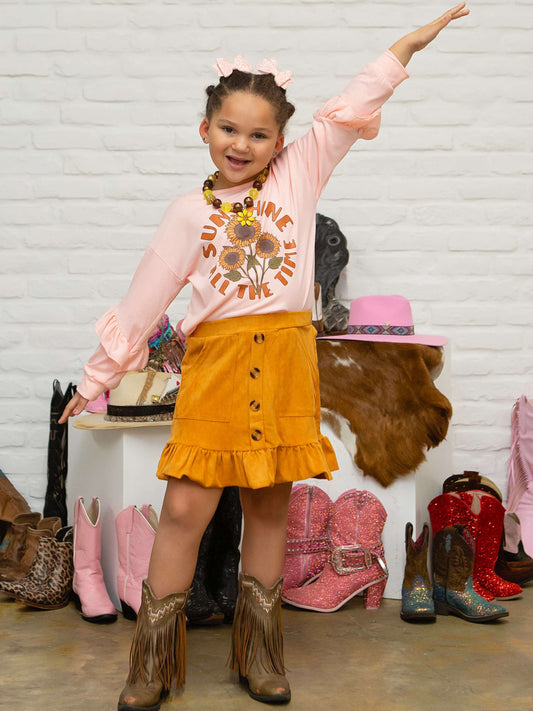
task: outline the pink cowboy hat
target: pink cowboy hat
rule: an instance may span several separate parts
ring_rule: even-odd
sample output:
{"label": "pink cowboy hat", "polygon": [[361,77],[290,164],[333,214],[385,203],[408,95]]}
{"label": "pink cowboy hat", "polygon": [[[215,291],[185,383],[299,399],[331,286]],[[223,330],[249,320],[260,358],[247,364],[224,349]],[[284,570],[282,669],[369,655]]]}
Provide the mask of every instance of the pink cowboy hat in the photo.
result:
{"label": "pink cowboy hat", "polygon": [[422,335],[415,335],[411,307],[409,302],[405,297],[397,295],[375,295],[359,297],[351,301],[348,327],[346,335],[327,335],[321,338],[331,339],[340,339],[379,342],[404,343],[412,343],[433,346],[441,346],[447,343],[448,339],[442,336]]}

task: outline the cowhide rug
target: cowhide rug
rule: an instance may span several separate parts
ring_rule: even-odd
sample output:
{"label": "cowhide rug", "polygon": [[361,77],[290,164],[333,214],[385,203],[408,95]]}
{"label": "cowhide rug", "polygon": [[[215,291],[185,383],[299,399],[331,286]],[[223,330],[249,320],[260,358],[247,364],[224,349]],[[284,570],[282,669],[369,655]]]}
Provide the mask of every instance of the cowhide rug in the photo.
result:
{"label": "cowhide rug", "polygon": [[436,388],[433,381],[443,368],[443,354],[442,349],[423,345],[368,342],[349,340],[319,340],[317,344],[322,412],[322,420],[330,425],[335,433],[344,443],[358,468],[366,475],[374,478],[386,487],[399,477],[414,471],[425,459],[427,449],[437,446],[446,436],[452,412],[451,402]]}

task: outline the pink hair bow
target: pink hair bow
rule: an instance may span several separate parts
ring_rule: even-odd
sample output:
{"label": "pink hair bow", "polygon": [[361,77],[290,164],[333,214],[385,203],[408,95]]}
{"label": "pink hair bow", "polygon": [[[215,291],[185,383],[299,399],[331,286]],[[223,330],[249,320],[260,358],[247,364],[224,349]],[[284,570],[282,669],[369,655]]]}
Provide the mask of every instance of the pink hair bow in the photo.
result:
{"label": "pink hair bow", "polygon": [[[277,85],[283,88],[287,84],[292,81],[292,71],[280,71],[277,66],[276,59],[265,59],[259,64],[255,66],[260,74],[272,74]],[[228,77],[235,70],[251,73],[252,69],[250,65],[242,55],[238,55],[231,63],[226,60],[221,58],[217,58],[215,66],[220,76]]]}
{"label": "pink hair bow", "polygon": [[227,77],[235,70],[251,73],[252,69],[251,67],[242,55],[237,55],[232,63],[221,58],[217,58],[215,68],[217,69],[219,76]]}
{"label": "pink hair bow", "polygon": [[256,65],[257,70],[263,74],[272,74],[277,85],[283,88],[287,84],[292,81],[292,71],[281,71],[279,70],[275,59],[265,59],[258,65]]}

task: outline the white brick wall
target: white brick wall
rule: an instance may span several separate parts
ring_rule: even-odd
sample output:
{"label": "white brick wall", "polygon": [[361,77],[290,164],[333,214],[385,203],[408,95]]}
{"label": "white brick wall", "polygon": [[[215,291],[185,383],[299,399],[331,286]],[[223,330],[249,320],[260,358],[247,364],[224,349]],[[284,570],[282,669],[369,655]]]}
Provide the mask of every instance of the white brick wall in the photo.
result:
{"label": "white brick wall", "polygon": [[[349,77],[401,35],[446,10],[443,0],[386,0],[360,1],[281,0],[252,4],[247,0],[130,0],[122,1],[3,0],[0,18],[0,465],[36,509],[41,509],[46,485],[47,418],[53,378],[76,381],[97,340],[91,327],[98,315],[124,293],[130,276],[170,199],[203,180],[211,164],[197,134],[205,86],[214,80],[213,59],[242,52],[255,61],[273,55],[296,75],[289,94],[298,108],[287,137],[297,136],[308,127],[313,109],[343,86]],[[511,405],[522,392],[533,397],[533,245],[532,239],[533,57],[531,48],[532,0],[471,0],[471,16],[446,32],[408,66],[412,76],[384,109],[382,131],[376,141],[360,143],[336,171],[319,208],[339,221],[351,245],[351,260],[337,291],[346,304],[355,296],[372,293],[401,293],[411,300],[418,332],[443,333],[451,339],[454,418],[450,436],[454,445],[454,471],[477,468],[505,488]],[[170,311],[174,319],[184,313],[186,292]]]}

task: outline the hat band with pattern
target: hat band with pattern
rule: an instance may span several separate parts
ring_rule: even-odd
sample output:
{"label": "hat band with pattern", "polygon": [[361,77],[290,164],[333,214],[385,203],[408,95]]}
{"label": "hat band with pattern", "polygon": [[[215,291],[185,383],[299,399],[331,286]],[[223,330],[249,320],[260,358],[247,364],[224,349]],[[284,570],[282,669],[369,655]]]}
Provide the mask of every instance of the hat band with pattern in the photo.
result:
{"label": "hat band with pattern", "polygon": [[380,325],[348,325],[347,332],[349,334],[387,335],[402,336],[406,336],[415,335],[414,326],[402,326]]}

